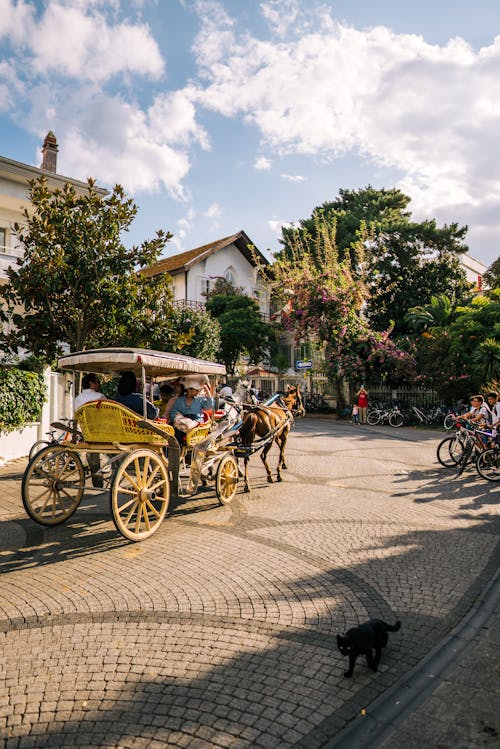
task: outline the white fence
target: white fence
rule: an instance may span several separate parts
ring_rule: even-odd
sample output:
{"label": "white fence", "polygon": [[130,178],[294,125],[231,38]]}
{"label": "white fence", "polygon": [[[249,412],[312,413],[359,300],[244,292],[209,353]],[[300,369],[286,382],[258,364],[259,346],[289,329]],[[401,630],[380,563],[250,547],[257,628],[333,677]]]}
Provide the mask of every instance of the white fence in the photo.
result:
{"label": "white fence", "polygon": [[369,401],[372,406],[376,402],[388,404],[395,403],[403,407],[409,406],[426,407],[441,403],[436,391],[423,388],[419,388],[408,386],[391,389],[392,388],[377,387],[369,388]]}

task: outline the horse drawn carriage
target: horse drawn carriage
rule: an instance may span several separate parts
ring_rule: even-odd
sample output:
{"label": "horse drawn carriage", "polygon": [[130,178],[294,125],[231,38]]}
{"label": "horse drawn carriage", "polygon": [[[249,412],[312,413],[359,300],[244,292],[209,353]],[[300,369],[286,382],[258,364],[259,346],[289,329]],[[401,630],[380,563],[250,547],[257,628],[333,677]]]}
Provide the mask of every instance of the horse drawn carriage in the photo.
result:
{"label": "horse drawn carriage", "polygon": [[[142,382],[143,416],[112,400],[98,400],[87,403],[78,409],[67,440],[49,445],[33,456],[27,467],[22,482],[22,500],[28,515],[42,525],[53,526],[63,523],[77,510],[85,491],[108,491],[112,518],[117,529],[124,537],[132,541],[144,541],[157,531],[168,510],[170,501],[195,494],[201,483],[213,481],[218,499],[223,504],[230,503],[236,491],[239,471],[234,452],[234,420],[227,416],[217,423],[213,413],[207,422],[191,430],[180,443],[172,426],[163,421],[148,419],[146,395],[148,381],[151,393],[153,380],[174,378],[194,374],[217,378],[226,373],[223,365],[177,354],[132,348],[109,348],[69,354],[59,360],[59,368],[73,371],[117,375],[125,370],[133,372]],[[94,489],[88,479],[97,477],[85,462],[88,455],[100,455],[99,482],[103,488]]]}

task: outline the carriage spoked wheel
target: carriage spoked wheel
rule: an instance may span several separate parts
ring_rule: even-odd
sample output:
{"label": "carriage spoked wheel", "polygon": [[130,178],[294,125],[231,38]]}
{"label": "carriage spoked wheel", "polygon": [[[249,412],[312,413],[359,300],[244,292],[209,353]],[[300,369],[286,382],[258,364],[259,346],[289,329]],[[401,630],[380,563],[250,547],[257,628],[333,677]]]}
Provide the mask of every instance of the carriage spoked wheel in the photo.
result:
{"label": "carriage spoked wheel", "polygon": [[217,497],[222,505],[228,504],[233,498],[236,493],[239,475],[237,462],[233,455],[229,454],[222,458],[218,465],[215,480],[215,486]]}
{"label": "carriage spoked wheel", "polygon": [[79,455],[61,446],[47,446],[37,453],[29,463],[24,474],[22,484],[22,500],[26,511],[31,518],[42,525],[53,526],[63,523],[75,512],[82,498],[85,486],[85,471]]}
{"label": "carriage spoked wheel", "polygon": [[132,541],[142,541],[153,535],[158,529],[168,509],[170,495],[168,470],[162,458],[153,450],[145,448],[131,452],[124,457],[118,466],[112,482],[110,495],[111,501],[111,513],[117,530],[126,538]]}

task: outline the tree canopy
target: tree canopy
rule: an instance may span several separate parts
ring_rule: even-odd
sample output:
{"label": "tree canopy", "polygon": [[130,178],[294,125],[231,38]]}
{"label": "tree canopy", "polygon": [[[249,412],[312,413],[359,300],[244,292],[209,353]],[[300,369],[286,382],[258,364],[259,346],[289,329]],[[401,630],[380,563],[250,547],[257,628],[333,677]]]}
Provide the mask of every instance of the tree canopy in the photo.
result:
{"label": "tree canopy", "polygon": [[136,206],[118,184],[107,196],[95,189],[95,181],[89,178],[86,190],[78,191],[70,182],[52,192],[42,177],[29,183],[30,210],[25,210],[22,224],[16,224],[15,231],[25,251],[18,264],[7,271],[8,284],[0,289],[0,313],[4,326],[1,338],[6,350],[14,352],[24,349],[50,362],[60,354],[65,343],[73,351],[94,347],[116,345],[138,345],[149,346],[154,339],[177,341],[177,334],[169,319],[172,294],[168,277],[150,280],[137,271],[156,260],[171,235],[159,229],[155,237],[129,249],[121,242],[121,233],[128,230],[137,212]]}
{"label": "tree canopy", "polygon": [[207,311],[217,320],[220,325],[221,344],[218,354],[218,360],[224,363],[229,373],[234,373],[237,363],[241,356],[246,355],[252,362],[258,362],[267,356],[272,342],[276,336],[275,328],[262,320],[258,303],[253,299],[241,293],[231,293],[231,289],[225,289],[225,293],[213,293],[208,296],[206,304]]}
{"label": "tree canopy", "polygon": [[280,255],[271,269],[270,282],[273,295],[283,307],[283,323],[293,331],[296,342],[313,339],[326,346],[330,378],[349,382],[352,389],[363,382],[385,379],[392,384],[414,375],[414,361],[410,352],[401,350],[389,337],[389,331],[382,332],[373,330],[364,312],[367,296],[367,288],[363,281],[353,270],[351,256],[344,253],[342,260],[336,246],[335,228],[323,221],[318,213],[314,220],[314,232],[306,233],[296,230],[295,235],[289,231],[289,251]]}
{"label": "tree canopy", "polygon": [[290,257],[292,241],[297,245],[297,235],[302,245],[308,247],[314,259],[317,255],[315,248],[318,222],[326,224],[334,232],[339,261],[349,259],[353,275],[365,283],[368,291],[365,310],[366,315],[375,330],[383,331],[391,327],[396,335],[408,332],[404,322],[404,317],[409,308],[427,303],[431,295],[445,294],[459,301],[466,299],[469,287],[459,261],[459,255],[468,249],[463,240],[468,229],[455,223],[438,227],[434,219],[419,222],[411,221],[410,198],[396,188],[377,190],[369,186],[358,190],[340,190],[338,199],[327,202],[314,209],[310,218],[301,220],[297,228],[283,228],[281,242],[283,246],[282,255]]}

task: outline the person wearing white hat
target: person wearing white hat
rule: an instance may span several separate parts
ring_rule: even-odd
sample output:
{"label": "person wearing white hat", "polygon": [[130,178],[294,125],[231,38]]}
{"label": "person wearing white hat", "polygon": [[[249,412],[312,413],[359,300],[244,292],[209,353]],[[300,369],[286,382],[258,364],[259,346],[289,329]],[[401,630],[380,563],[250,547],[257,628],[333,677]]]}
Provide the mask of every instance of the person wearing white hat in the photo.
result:
{"label": "person wearing white hat", "polygon": [[[170,420],[174,427],[178,428],[182,431],[186,431],[185,427],[191,428],[204,421],[203,409],[207,410],[214,409],[214,402],[209,384],[205,380],[204,376],[200,377],[190,376],[183,378],[183,383],[186,387],[186,391],[184,395],[177,397],[170,413]],[[180,415],[186,419],[176,419]],[[194,424],[189,424],[191,420]]]}

